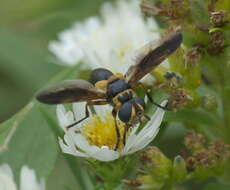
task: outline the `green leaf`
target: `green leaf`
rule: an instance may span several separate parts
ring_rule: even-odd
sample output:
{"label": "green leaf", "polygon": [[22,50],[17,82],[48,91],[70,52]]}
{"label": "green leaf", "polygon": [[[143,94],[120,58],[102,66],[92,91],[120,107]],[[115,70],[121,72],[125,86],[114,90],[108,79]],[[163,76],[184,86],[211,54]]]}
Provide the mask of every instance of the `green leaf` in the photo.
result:
{"label": "green leaf", "polygon": [[23,110],[26,114],[14,121],[13,125],[11,130],[15,131],[9,143],[6,151],[2,153],[0,159],[1,163],[8,163],[13,169],[16,175],[17,180],[18,179],[20,170],[23,165],[27,165],[32,168],[35,169],[39,176],[49,177],[48,176],[53,168],[58,152],[58,148],[55,137],[48,125],[48,123],[43,119],[42,115],[38,109],[33,102]]}
{"label": "green leaf", "polygon": [[0,30],[0,59],[1,63],[0,68],[0,105],[1,103],[0,112],[0,121],[5,119],[19,109],[28,102],[33,93],[51,78],[61,67],[57,65],[50,63],[47,59],[47,53],[45,48],[41,48],[36,42],[29,37],[18,33],[9,28],[2,27]]}
{"label": "green leaf", "polygon": [[228,185],[226,185],[218,183],[209,183],[211,184],[207,184],[203,190],[218,190],[216,189],[221,190],[229,190],[230,188],[230,186]]}
{"label": "green leaf", "polygon": [[[86,190],[84,189],[90,190],[94,190],[93,186],[91,187],[84,184],[89,177],[85,177],[81,172],[85,172],[86,173],[87,171],[81,169],[82,167],[82,162],[78,161],[81,159],[76,159],[75,157],[63,154],[59,154],[56,164],[55,163],[56,166],[53,171],[48,180],[46,189],[49,190],[54,190],[52,189],[59,190]],[[73,161],[72,162],[71,165],[70,164],[69,159]],[[77,176],[73,175],[73,173],[75,173],[79,175]],[[70,166],[76,166],[74,168],[74,169]],[[61,179],[62,180],[57,180],[57,179]],[[81,178],[84,177],[83,179]]]}
{"label": "green leaf", "polygon": [[[20,170],[23,165],[27,165],[31,168],[35,169],[38,176],[42,176],[47,179],[51,173],[55,165],[59,151],[59,147],[57,141],[57,137],[59,134],[59,128],[55,114],[55,110],[56,106],[43,105],[33,100],[29,104],[13,117],[9,120],[5,122],[0,125],[0,147],[4,147],[8,149],[0,149],[0,164],[4,163],[8,163],[12,168],[16,178],[17,183],[19,179]],[[66,79],[72,79],[77,77],[80,69],[78,65],[75,67],[71,67],[64,70],[47,85],[51,85],[61,80]],[[78,168],[80,169],[73,171],[79,174],[79,176],[84,175],[81,172],[82,169]],[[87,177],[79,177],[78,181],[83,178],[87,181]]]}
{"label": "green leaf", "polygon": [[[168,112],[165,119],[167,121],[177,121],[184,122],[188,121],[192,123],[198,124],[209,125],[214,125],[218,124],[218,118],[213,114],[209,112],[206,112],[202,110],[196,109],[186,109],[175,112]],[[194,119],[191,119],[192,118]]]}

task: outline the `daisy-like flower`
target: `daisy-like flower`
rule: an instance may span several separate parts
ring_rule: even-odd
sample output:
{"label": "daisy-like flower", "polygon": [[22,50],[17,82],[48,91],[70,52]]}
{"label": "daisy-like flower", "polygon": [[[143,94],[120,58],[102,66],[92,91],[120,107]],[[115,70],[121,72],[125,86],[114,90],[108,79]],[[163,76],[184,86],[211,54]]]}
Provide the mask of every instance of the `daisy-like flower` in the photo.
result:
{"label": "daisy-like flower", "polygon": [[83,61],[93,69],[100,67],[106,68],[115,73],[118,72],[124,74],[135,61],[136,54],[138,49],[147,43],[153,40],[159,39],[159,34],[152,31],[158,29],[157,25],[153,19],[143,19],[139,6],[140,1],[136,0],[119,0],[113,5],[109,3],[105,3],[102,7],[101,12],[101,17],[91,17],[82,22],[75,23],[72,28],[66,30],[59,34],[59,41],[54,41],[49,44],[49,48],[63,64],[70,65],[77,64]]}
{"label": "daisy-like flower", "polygon": [[[45,190],[45,183],[44,179],[42,179],[39,181],[37,181],[36,176],[34,170],[31,169],[26,166],[23,166],[20,173],[20,186],[19,190]],[[11,169],[9,165],[8,164],[4,164],[0,166],[0,190],[16,190],[18,189],[14,181],[14,177]]]}
{"label": "daisy-like flower", "polygon": [[[105,3],[101,10],[101,18],[97,17],[92,17],[81,23],[77,23],[71,28],[63,32],[59,36],[59,41],[51,42],[49,48],[63,63],[71,65],[80,63],[82,60],[93,69],[100,67],[108,69],[114,73],[125,73],[131,65],[135,63],[144,54],[145,50],[137,53],[136,50],[151,41],[159,38],[159,34],[151,32],[151,30],[156,30],[157,26],[153,19],[144,19],[141,14],[138,0],[119,0],[113,5],[109,3]],[[66,112],[64,106],[58,104],[57,111],[57,115],[59,123],[65,132],[64,139],[58,139],[63,152],[69,154],[81,157],[93,158],[102,161],[112,161],[124,155],[132,154],[148,145],[154,138],[158,131],[165,111],[159,108],[148,123],[140,130],[138,124],[132,127],[128,132],[125,147],[122,142],[124,131],[124,126],[120,121],[119,128],[121,137],[118,149],[114,151],[117,141],[117,134],[115,128],[115,122],[111,112],[112,108],[109,106],[95,106],[95,113],[89,118],[73,128],[66,130],[67,126],[84,117],[85,103],[75,103],[73,106],[73,111]],[[165,101],[160,105],[165,106],[167,101]],[[149,82],[152,80],[145,80]]]}
{"label": "daisy-like flower", "polygon": [[[58,105],[57,110],[57,115],[60,125],[63,129],[65,131],[64,140],[60,138],[59,141],[62,151],[65,153],[80,157],[94,158],[94,159],[106,162],[114,160],[122,156],[130,154],[142,149],[145,147],[154,139],[157,134],[165,112],[162,108],[158,108],[153,116],[152,116],[150,121],[139,131],[140,124],[133,126],[129,132],[127,137],[125,147],[121,142],[118,149],[119,150],[113,150],[117,142],[117,136],[115,128],[115,122],[110,110],[112,109],[108,106],[95,106],[95,114],[91,113],[91,117],[89,119],[82,122],[78,125],[66,131],[66,127],[74,122],[74,118],[83,118],[82,111],[84,109],[85,103],[74,103],[73,106],[73,112],[71,111],[66,112],[66,111],[63,105]],[[120,123],[119,128],[121,135],[124,133],[124,127]],[[163,101],[160,106],[165,106],[168,101]]]}

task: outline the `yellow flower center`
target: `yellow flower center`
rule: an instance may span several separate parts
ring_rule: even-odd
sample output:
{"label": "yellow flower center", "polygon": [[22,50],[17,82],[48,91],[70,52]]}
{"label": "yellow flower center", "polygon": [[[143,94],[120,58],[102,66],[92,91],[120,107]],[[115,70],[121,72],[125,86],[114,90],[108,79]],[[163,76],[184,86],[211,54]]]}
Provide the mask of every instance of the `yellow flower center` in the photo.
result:
{"label": "yellow flower center", "polygon": [[[110,148],[110,149],[114,149],[116,145],[117,141],[117,135],[115,127],[115,122],[113,116],[110,114],[112,113],[106,113],[106,116],[102,118],[102,116],[96,115],[92,115],[89,121],[83,125],[83,127],[82,134],[86,137],[88,141],[91,145],[95,145],[99,147],[106,146]],[[119,149],[120,151],[123,147],[122,138],[123,140],[124,128],[124,124],[123,126],[120,122],[118,125],[121,137],[118,150]]]}

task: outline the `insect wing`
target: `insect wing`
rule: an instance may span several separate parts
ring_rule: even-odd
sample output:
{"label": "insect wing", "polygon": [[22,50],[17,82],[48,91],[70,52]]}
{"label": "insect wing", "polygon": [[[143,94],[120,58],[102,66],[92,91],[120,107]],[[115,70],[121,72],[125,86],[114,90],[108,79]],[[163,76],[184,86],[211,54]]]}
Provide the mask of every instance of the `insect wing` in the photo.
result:
{"label": "insect wing", "polygon": [[76,102],[91,100],[98,99],[104,99],[107,97],[106,96],[105,92],[104,92],[99,89],[95,88],[92,84],[87,81],[83,80],[66,80],[50,88],[44,89],[38,92],[36,96],[37,100],[43,103],[48,104],[60,104]]}
{"label": "insect wing", "polygon": [[158,42],[151,42],[145,46],[142,50],[142,51],[136,60],[136,64],[131,66],[128,70],[125,76],[126,76],[126,80],[131,86],[135,86],[135,84],[147,74],[150,72],[163,61],[179,47],[182,41],[182,34],[180,33],[172,33],[165,38],[157,43]]}

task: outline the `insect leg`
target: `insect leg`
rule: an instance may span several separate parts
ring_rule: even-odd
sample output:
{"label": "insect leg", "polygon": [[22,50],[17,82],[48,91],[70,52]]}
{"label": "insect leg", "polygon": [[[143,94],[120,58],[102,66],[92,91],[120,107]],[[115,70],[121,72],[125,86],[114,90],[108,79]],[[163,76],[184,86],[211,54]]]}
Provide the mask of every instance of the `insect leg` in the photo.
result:
{"label": "insect leg", "polygon": [[74,123],[69,125],[68,127],[67,125],[67,129],[68,129],[78,124],[83,121],[89,117],[89,113],[88,106],[97,105],[104,105],[109,103],[106,101],[90,101],[86,103],[85,110],[85,117],[81,119],[78,121],[74,122]]}
{"label": "insect leg", "polygon": [[118,127],[116,117],[117,113],[115,109],[112,111],[112,114],[114,119],[116,132],[117,136],[117,140],[114,150],[117,150],[119,146],[120,140],[120,131]]}
{"label": "insect leg", "polygon": [[148,115],[144,114],[144,117],[149,121],[151,119]]}
{"label": "insect leg", "polygon": [[125,147],[126,141],[127,133],[129,129],[131,126],[126,124],[124,129],[123,140],[123,144]]}
{"label": "insect leg", "polygon": [[148,99],[151,103],[164,110],[171,111],[167,106],[166,104],[166,106],[162,106],[155,102],[152,97],[148,91],[147,89],[146,94]]}
{"label": "insect leg", "polygon": [[126,139],[128,128],[128,127],[129,126],[125,125],[123,137],[123,143],[124,147],[126,143]]}
{"label": "insect leg", "polygon": [[89,117],[89,114],[88,105],[89,107],[88,102],[85,106],[85,117],[67,126],[66,128],[69,129],[78,124]]}
{"label": "insect leg", "polygon": [[164,110],[171,111],[167,106],[166,104],[166,106],[162,106],[155,102],[152,97],[150,93],[149,94],[149,90],[145,88],[143,84],[140,82],[138,82],[135,86],[135,88],[140,87],[138,86],[142,87],[145,92],[145,94],[146,94],[148,99],[151,103]]}

